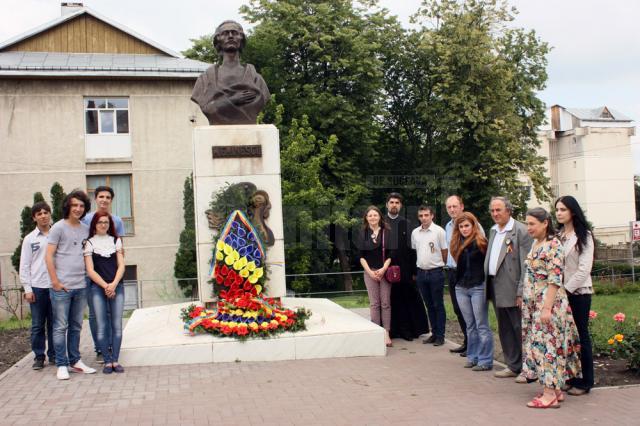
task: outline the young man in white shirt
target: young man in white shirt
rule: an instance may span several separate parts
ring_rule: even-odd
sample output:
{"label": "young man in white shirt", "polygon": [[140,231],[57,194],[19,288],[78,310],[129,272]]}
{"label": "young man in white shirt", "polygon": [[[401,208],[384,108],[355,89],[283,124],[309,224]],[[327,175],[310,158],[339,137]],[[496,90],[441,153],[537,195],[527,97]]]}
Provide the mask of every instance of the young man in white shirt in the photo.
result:
{"label": "young man in white shirt", "polygon": [[411,234],[411,247],[416,250],[416,257],[417,275],[416,280],[419,291],[427,306],[427,311],[432,332],[431,336],[422,342],[426,344],[433,343],[436,347],[444,344],[446,317],[443,298],[444,290],[444,268],[448,254],[448,249],[445,230],[433,222],[435,215],[434,208],[421,205],[418,209],[418,218],[421,224]]}
{"label": "young man in white shirt", "polygon": [[31,217],[36,223],[36,228],[25,237],[22,245],[19,271],[20,279],[24,289],[24,298],[29,303],[32,318],[31,325],[31,347],[35,357],[32,367],[35,371],[44,368],[45,350],[50,364],[55,363],[55,354],[52,335],[52,311],[49,291],[51,284],[45,261],[45,256],[49,231],[51,224],[51,207],[45,202],[37,202],[32,206]]}

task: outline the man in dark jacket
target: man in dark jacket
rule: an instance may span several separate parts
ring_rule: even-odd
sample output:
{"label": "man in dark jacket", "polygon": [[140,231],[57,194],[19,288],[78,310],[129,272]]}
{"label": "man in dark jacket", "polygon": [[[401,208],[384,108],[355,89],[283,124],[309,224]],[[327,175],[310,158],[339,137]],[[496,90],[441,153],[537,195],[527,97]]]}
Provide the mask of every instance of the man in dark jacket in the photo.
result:
{"label": "man in dark jacket", "polygon": [[395,253],[392,259],[392,265],[400,265],[401,281],[392,284],[391,301],[391,337],[401,337],[409,341],[429,332],[428,320],[423,302],[417,291],[414,278],[416,273],[415,251],[410,248],[410,234],[412,227],[405,218],[400,216],[403,200],[402,195],[396,192],[392,192],[387,196],[385,220],[390,229],[390,238],[386,244],[389,250]]}

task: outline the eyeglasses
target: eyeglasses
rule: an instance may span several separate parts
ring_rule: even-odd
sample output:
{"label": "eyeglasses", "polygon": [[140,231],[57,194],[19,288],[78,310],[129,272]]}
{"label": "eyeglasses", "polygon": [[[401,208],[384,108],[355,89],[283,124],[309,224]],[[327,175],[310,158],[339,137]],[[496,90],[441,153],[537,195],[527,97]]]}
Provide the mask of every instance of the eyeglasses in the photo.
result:
{"label": "eyeglasses", "polygon": [[111,223],[108,221],[97,221],[97,224],[100,225],[107,225],[107,226]]}

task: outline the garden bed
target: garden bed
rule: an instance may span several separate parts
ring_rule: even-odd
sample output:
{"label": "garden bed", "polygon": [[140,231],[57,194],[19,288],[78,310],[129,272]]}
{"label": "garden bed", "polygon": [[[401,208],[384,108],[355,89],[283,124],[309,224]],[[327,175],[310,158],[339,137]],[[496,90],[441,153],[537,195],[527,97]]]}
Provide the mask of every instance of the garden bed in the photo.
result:
{"label": "garden bed", "polygon": [[30,329],[0,329],[0,374],[12,366],[26,355],[31,350],[30,341]]}

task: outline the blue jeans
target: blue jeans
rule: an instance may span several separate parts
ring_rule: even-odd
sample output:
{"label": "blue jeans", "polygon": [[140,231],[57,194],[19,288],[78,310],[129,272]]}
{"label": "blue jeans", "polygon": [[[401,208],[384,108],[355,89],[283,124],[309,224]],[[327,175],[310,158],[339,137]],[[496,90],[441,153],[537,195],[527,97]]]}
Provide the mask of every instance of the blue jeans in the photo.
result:
{"label": "blue jeans", "polygon": [[30,309],[32,318],[31,325],[31,347],[36,359],[40,359],[44,360],[45,356],[45,349],[48,359],[52,362],[55,358],[55,353],[53,341],[53,319],[51,302],[48,288],[39,288],[33,287],[32,290],[35,297],[35,302],[30,304]]}
{"label": "blue jeans", "polygon": [[[86,294],[88,306],[88,318],[92,339],[94,343],[94,350],[96,353],[100,353],[97,336],[97,326],[95,312],[93,305],[92,293],[91,289],[93,285],[90,279],[87,276],[86,280],[87,286],[86,288],[87,294]],[[107,340],[110,342],[111,338],[110,334],[107,334]],[[108,329],[107,333],[110,333],[110,329]],[[107,315],[110,315],[109,311]]]}
{"label": "blue jeans", "polygon": [[437,338],[444,338],[445,333],[446,315],[444,304],[444,273],[442,268],[435,269],[426,271],[427,270],[418,269],[416,280],[418,288],[423,299],[427,306],[427,311],[433,334]]}
{"label": "blue jeans", "polygon": [[116,294],[114,299],[107,298],[103,290],[99,285],[91,284],[91,297],[96,319],[97,331],[97,343],[98,349],[103,355],[105,364],[118,361],[122,339],[122,321],[124,302],[124,290],[122,282],[116,288]]}
{"label": "blue jeans", "polygon": [[493,366],[493,354],[494,350],[493,339],[493,335],[489,325],[488,314],[488,306],[485,296],[485,290],[484,283],[470,288],[465,288],[460,286],[456,286],[456,296],[465,321],[467,325],[467,357],[469,362],[483,366]]}
{"label": "blue jeans", "polygon": [[65,366],[74,365],[80,358],[79,345],[85,306],[86,306],[86,288],[63,291],[59,291],[49,290],[51,300],[53,315],[53,340],[55,352],[56,366]]}

